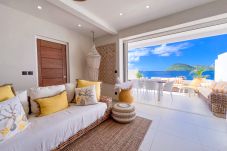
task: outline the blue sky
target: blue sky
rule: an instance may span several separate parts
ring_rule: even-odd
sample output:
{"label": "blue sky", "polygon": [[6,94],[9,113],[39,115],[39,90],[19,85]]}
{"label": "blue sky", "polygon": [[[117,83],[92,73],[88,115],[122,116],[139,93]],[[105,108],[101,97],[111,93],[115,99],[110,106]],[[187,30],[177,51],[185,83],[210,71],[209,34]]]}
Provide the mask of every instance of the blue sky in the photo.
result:
{"label": "blue sky", "polygon": [[219,54],[227,52],[227,34],[215,36],[197,39],[179,42],[160,45],[156,46],[152,46],[134,49],[129,50],[128,58],[129,62],[129,69],[135,69],[145,71],[164,71],[173,64],[178,63],[183,63],[188,64],[193,66],[196,65],[212,65]]}

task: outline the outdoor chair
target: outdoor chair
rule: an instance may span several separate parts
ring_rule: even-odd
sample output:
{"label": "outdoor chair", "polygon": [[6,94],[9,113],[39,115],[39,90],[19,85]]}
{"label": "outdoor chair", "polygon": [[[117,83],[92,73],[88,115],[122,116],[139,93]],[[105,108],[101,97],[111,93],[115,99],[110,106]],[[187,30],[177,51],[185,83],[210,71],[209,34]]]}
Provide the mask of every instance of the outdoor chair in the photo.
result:
{"label": "outdoor chair", "polygon": [[166,83],[165,83],[163,87],[162,91],[169,92],[170,95],[173,102],[173,100],[172,91],[174,83],[174,81],[170,81]]}
{"label": "outdoor chair", "polygon": [[195,96],[195,92],[196,93],[200,90],[198,90],[201,84],[203,79],[195,78],[195,80],[194,78],[190,84],[186,84],[181,87],[181,89],[185,92],[186,89],[189,95],[190,98],[192,92],[193,93],[194,93]]}
{"label": "outdoor chair", "polygon": [[147,94],[148,93],[153,91],[154,97],[155,95],[155,94],[158,88],[158,86],[157,82],[150,80],[146,80],[144,81],[145,85],[144,83]]}
{"label": "outdoor chair", "polygon": [[133,90],[136,91],[136,95],[139,95],[137,94],[141,92],[142,90],[143,92],[144,86],[144,81],[139,79],[135,79],[134,81],[133,79]]}

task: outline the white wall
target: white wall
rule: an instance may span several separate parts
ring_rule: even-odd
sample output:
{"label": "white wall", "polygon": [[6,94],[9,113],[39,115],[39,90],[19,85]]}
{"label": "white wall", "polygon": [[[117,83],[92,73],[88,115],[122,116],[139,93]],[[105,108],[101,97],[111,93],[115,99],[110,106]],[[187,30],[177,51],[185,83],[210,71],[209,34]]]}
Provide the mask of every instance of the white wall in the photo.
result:
{"label": "white wall", "polygon": [[[156,32],[160,32],[166,30],[166,31],[181,28],[181,32],[185,31],[187,26],[191,29],[201,28],[201,23],[208,22],[214,19],[218,19],[224,16],[226,16],[227,10],[227,0],[219,0],[208,4],[190,9],[179,13],[168,16],[162,18],[138,25],[119,31],[118,35],[112,35],[114,36],[109,35],[97,38],[95,41],[97,47],[98,46],[115,42],[118,44],[122,43],[122,40],[124,40],[150,35]],[[120,61],[119,56],[121,56],[122,50],[122,46],[118,45],[117,48],[117,65],[116,69],[118,69],[120,75],[122,74],[121,67],[123,63],[121,62]],[[106,88],[104,84],[103,91],[104,94],[108,94],[110,93],[106,91],[112,90],[112,96],[115,97],[113,89],[115,87],[107,84]],[[192,26],[195,25],[197,26]]]}
{"label": "white wall", "polygon": [[[16,89],[19,90],[26,89],[32,87],[37,86],[38,80],[37,59],[36,36],[37,35],[54,39],[65,42],[69,43],[69,57],[70,79],[71,82],[74,82],[76,78],[81,78],[85,75],[83,73],[84,71],[85,57],[87,53],[91,47],[91,38],[85,36],[78,33],[57,25],[38,18],[32,16],[11,8],[7,7],[3,5],[0,5],[0,65],[0,84],[5,83],[13,83]],[[22,76],[20,71],[34,71],[34,76]]]}
{"label": "white wall", "polygon": [[215,61],[215,81],[219,82],[220,81],[227,81],[227,69],[226,71],[227,63],[227,51],[226,53],[220,54],[216,60]]}

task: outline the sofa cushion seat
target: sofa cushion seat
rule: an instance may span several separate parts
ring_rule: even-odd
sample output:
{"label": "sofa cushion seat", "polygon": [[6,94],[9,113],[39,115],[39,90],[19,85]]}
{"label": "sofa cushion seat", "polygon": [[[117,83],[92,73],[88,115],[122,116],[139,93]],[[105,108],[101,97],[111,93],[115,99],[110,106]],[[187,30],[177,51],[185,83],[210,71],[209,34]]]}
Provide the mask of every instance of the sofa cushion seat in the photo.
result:
{"label": "sofa cushion seat", "polygon": [[199,90],[199,91],[204,97],[208,99],[208,98],[212,91],[212,89],[204,87],[201,87]]}
{"label": "sofa cushion seat", "polygon": [[61,143],[65,141],[70,137],[75,134],[80,130],[85,128],[100,118],[104,115],[107,108],[106,103],[99,102],[98,104],[85,106],[76,106],[70,103],[70,107],[66,109],[56,113],[47,116],[39,117],[32,116],[28,119],[31,123],[29,127],[23,132],[19,134],[5,142],[0,144],[1,151],[23,151],[27,150],[34,151],[48,151],[54,149]]}

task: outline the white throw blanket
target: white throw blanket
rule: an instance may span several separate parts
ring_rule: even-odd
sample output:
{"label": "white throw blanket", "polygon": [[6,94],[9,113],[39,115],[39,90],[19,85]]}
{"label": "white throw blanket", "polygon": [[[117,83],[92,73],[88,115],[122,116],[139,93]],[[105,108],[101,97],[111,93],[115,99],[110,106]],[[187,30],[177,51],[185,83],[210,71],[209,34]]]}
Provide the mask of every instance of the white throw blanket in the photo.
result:
{"label": "white throw blanket", "polygon": [[100,118],[104,115],[107,108],[106,104],[99,102],[98,104],[85,106],[79,106],[71,105],[69,108],[51,115],[42,117],[37,117],[31,116],[28,120],[32,123],[26,130],[20,133],[14,137],[5,142],[0,144],[0,150],[3,151],[49,151],[57,147],[61,143],[65,141],[70,137],[75,134],[80,130],[85,128]]}

